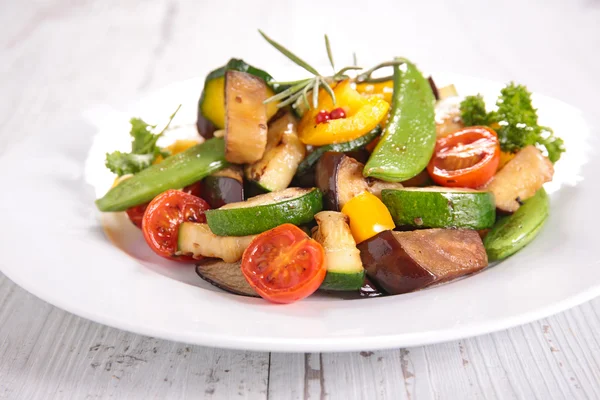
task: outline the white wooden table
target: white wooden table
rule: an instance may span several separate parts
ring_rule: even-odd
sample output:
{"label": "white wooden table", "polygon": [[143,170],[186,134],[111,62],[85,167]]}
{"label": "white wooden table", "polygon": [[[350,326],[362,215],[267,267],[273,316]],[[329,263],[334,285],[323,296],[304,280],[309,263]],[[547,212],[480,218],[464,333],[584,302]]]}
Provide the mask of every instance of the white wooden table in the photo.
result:
{"label": "white wooden table", "polygon": [[[556,97],[579,107],[597,124],[600,59],[600,0],[508,0],[485,4],[476,0],[420,2],[416,1],[347,1],[331,7],[322,1],[234,1],[130,0],[41,0],[25,2],[0,0],[0,152],[33,132],[56,128],[88,107],[100,104],[122,104],[172,81],[196,76],[199,71],[225,62],[232,54],[253,61],[279,56],[259,38],[255,28],[260,27],[311,61],[325,63],[321,34],[328,32],[339,60],[350,61],[353,50],[363,59],[405,54],[423,66],[504,81],[512,79],[527,83],[532,90]],[[276,354],[230,351],[186,345],[127,333],[78,318],[36,299],[0,274],[0,399],[65,398],[193,398],[470,399],[520,398],[561,399],[600,398],[600,298],[559,315],[510,330],[440,345],[386,351],[336,354]],[[7,187],[2,195],[14,195]]]}

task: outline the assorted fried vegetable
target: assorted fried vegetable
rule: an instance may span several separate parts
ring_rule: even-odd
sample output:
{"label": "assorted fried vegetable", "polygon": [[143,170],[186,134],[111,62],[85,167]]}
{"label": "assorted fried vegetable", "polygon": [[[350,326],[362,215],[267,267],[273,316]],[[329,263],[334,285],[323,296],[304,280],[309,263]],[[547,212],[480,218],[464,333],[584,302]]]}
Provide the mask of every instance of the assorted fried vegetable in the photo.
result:
{"label": "assorted fried vegetable", "polygon": [[[411,61],[399,57],[365,70],[357,65],[335,69],[329,38],[325,37],[327,53],[334,74],[326,76],[262,32],[263,37],[280,52],[312,75],[297,81],[277,81],[265,71],[234,58],[207,76],[199,101],[197,126],[203,142],[179,141],[163,148],[157,145],[175,114],[162,131],[138,118],[131,119],[132,152],[107,154],[106,166],[118,176],[110,191],[95,202],[100,211],[125,211],[155,253],[170,260],[197,264],[196,272],[202,279],[232,294],[263,298],[276,303],[292,303],[319,291],[352,291],[365,298],[411,292],[478,272],[491,262],[509,257],[531,242],[541,230],[549,214],[549,199],[542,185],[552,180],[555,163],[564,151],[563,141],[539,123],[527,88],[511,83],[502,90],[494,111],[487,111],[483,96],[468,96],[462,101],[453,85],[438,88],[431,77],[426,78]],[[391,68],[391,75],[375,77],[385,68]]]}

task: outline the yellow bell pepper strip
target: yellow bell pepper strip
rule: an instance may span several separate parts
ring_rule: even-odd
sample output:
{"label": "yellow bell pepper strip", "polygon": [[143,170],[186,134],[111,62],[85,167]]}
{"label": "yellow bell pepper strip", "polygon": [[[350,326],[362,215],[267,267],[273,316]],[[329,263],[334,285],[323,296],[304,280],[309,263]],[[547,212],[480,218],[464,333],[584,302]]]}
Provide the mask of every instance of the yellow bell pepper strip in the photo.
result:
{"label": "yellow bell pepper strip", "polygon": [[385,82],[369,83],[370,82],[356,84],[356,90],[361,94],[367,97],[376,97],[384,100],[391,105],[392,101],[393,87],[393,80],[383,81]]}
{"label": "yellow bell pepper strip", "polygon": [[357,244],[362,242],[370,238],[383,231],[394,229],[395,225],[389,211],[382,201],[374,195],[366,191],[353,198],[345,204],[341,211],[344,214],[349,218],[349,223],[352,234]]}
{"label": "yellow bell pepper strip", "polygon": [[[390,106],[387,102],[376,97],[368,98],[361,95],[354,89],[348,80],[340,82],[333,90],[336,98],[336,104],[334,105],[332,99],[323,88],[320,92],[318,106],[305,112],[299,124],[298,129],[300,140],[305,144],[315,146],[321,146],[330,144],[347,142],[359,138],[372,130],[386,117]],[[346,118],[332,119],[322,123],[317,123],[317,115],[323,110],[330,112],[337,108],[343,108]]]}

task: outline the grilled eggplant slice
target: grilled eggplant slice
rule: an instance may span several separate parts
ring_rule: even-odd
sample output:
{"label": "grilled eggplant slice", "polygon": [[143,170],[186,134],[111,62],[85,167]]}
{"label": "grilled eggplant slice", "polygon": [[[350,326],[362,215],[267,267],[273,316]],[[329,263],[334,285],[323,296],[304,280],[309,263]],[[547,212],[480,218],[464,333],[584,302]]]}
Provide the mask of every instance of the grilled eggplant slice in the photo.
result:
{"label": "grilled eggplant slice", "polygon": [[551,181],[554,173],[553,164],[534,146],[527,146],[518,152],[515,157],[511,160],[498,172],[487,186],[487,190],[491,191],[495,196],[496,206],[499,210],[512,213],[520,207],[521,202],[531,197],[542,187],[544,183]]}
{"label": "grilled eggplant slice", "polygon": [[229,293],[250,297],[260,297],[247,281],[244,276],[241,270],[241,262],[229,263],[215,259],[210,259],[204,261],[196,266],[196,273],[203,279],[213,285]]}
{"label": "grilled eggplant slice", "polygon": [[230,166],[205,178],[203,182],[203,197],[213,209],[218,208],[226,204],[243,201],[244,199],[244,185],[241,167],[237,166]]}
{"label": "grilled eggplant slice", "polygon": [[397,189],[402,188],[402,184],[386,182],[372,178],[366,179],[363,175],[364,164],[342,153],[334,152],[326,152],[320,159],[317,165],[315,179],[316,186],[324,193],[324,205],[327,210],[340,211],[345,204],[351,199],[357,195],[365,191],[369,191],[380,198],[382,189]]}
{"label": "grilled eggplant slice", "polygon": [[184,222],[179,226],[178,243],[178,254],[190,254],[195,258],[209,257],[214,258],[219,258],[226,262],[235,262],[241,259],[244,251],[256,235],[240,236],[217,236],[212,232],[207,224],[202,223]]}
{"label": "grilled eggplant slice", "polygon": [[267,98],[267,84],[261,79],[248,73],[230,70],[225,73],[225,157],[227,161],[238,164],[253,163],[261,159],[264,153],[267,141],[267,108],[263,103]]}
{"label": "grilled eggplant slice", "polygon": [[288,187],[297,170],[298,166],[305,156],[306,152],[306,147],[299,139],[297,135],[297,120],[289,110],[268,124],[267,143],[264,155],[261,160],[253,164],[248,165],[245,169],[245,176],[267,191],[273,191],[282,190]]}
{"label": "grilled eggplant slice", "polygon": [[385,231],[358,245],[363,263],[369,278],[379,287],[391,294],[401,294],[424,288],[433,284],[447,281],[482,270],[488,263],[487,255],[481,239],[477,231],[469,230],[441,229],[429,229],[405,232]]}

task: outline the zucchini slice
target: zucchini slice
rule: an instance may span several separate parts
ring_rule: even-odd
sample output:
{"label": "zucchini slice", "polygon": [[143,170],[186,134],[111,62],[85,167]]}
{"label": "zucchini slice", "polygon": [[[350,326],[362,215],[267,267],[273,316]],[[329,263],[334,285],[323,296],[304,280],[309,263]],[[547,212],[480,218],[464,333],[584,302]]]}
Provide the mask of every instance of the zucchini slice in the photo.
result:
{"label": "zucchini slice", "polygon": [[267,87],[264,81],[248,73],[231,70],[226,72],[225,79],[225,157],[227,161],[239,164],[256,162],[261,159],[265,151],[267,140],[267,121],[266,106],[263,102],[267,99]]}
{"label": "zucchini slice", "polygon": [[245,174],[246,178],[253,181],[259,186],[267,191],[275,191],[282,190],[288,187],[294,176],[299,164],[303,159],[306,153],[306,147],[299,139],[297,135],[297,121],[289,110],[268,124],[267,143],[264,155],[261,160],[253,164],[248,165],[245,170]]}
{"label": "zucchini slice", "polygon": [[238,295],[252,297],[260,297],[245,278],[241,270],[241,262],[231,263],[227,263],[220,260],[210,259],[212,260],[206,260],[196,266],[196,273],[203,279],[213,285],[227,292]]}
{"label": "zucchini slice", "polygon": [[209,257],[214,258],[219,258],[226,262],[231,263],[240,260],[244,251],[255,237],[255,235],[233,237],[221,236],[215,235],[210,229],[208,225],[203,223],[184,222],[179,226],[178,241],[178,255],[191,255],[195,258]]}
{"label": "zucchini slice", "polygon": [[428,187],[426,188],[406,188],[393,190],[387,189],[382,191],[382,200],[389,210],[396,225],[401,226],[410,226],[422,228],[464,228],[477,230],[490,228],[494,224],[496,215],[494,197],[492,193],[467,189],[457,189],[438,187]]}
{"label": "zucchini slice", "polygon": [[315,215],[315,219],[318,225],[313,231],[313,239],[320,243],[324,247],[327,272],[326,276],[319,289],[326,290],[345,291],[358,290],[363,286],[365,274],[361,259],[360,252],[357,248],[349,226],[347,216],[339,212],[329,211],[322,211]]}
{"label": "zucchini slice", "polygon": [[322,210],[322,193],[316,188],[305,189],[295,188],[289,188],[282,191],[268,193],[253,197],[243,202],[228,204],[218,209],[205,211],[207,222],[212,232],[220,236],[244,236],[258,234],[288,222],[299,226],[313,220],[315,214]]}
{"label": "zucchini slice", "polygon": [[[210,137],[215,129],[225,129],[225,75],[228,70],[233,70],[248,73],[262,79],[267,85],[271,85],[267,89],[267,98],[274,95],[278,87],[269,83],[274,80],[268,73],[252,66],[239,59],[231,59],[226,65],[215,70],[207,75],[202,93],[199,102],[199,121],[197,125],[201,135],[207,138]],[[274,116],[278,110],[275,102],[267,104],[267,118]]]}

